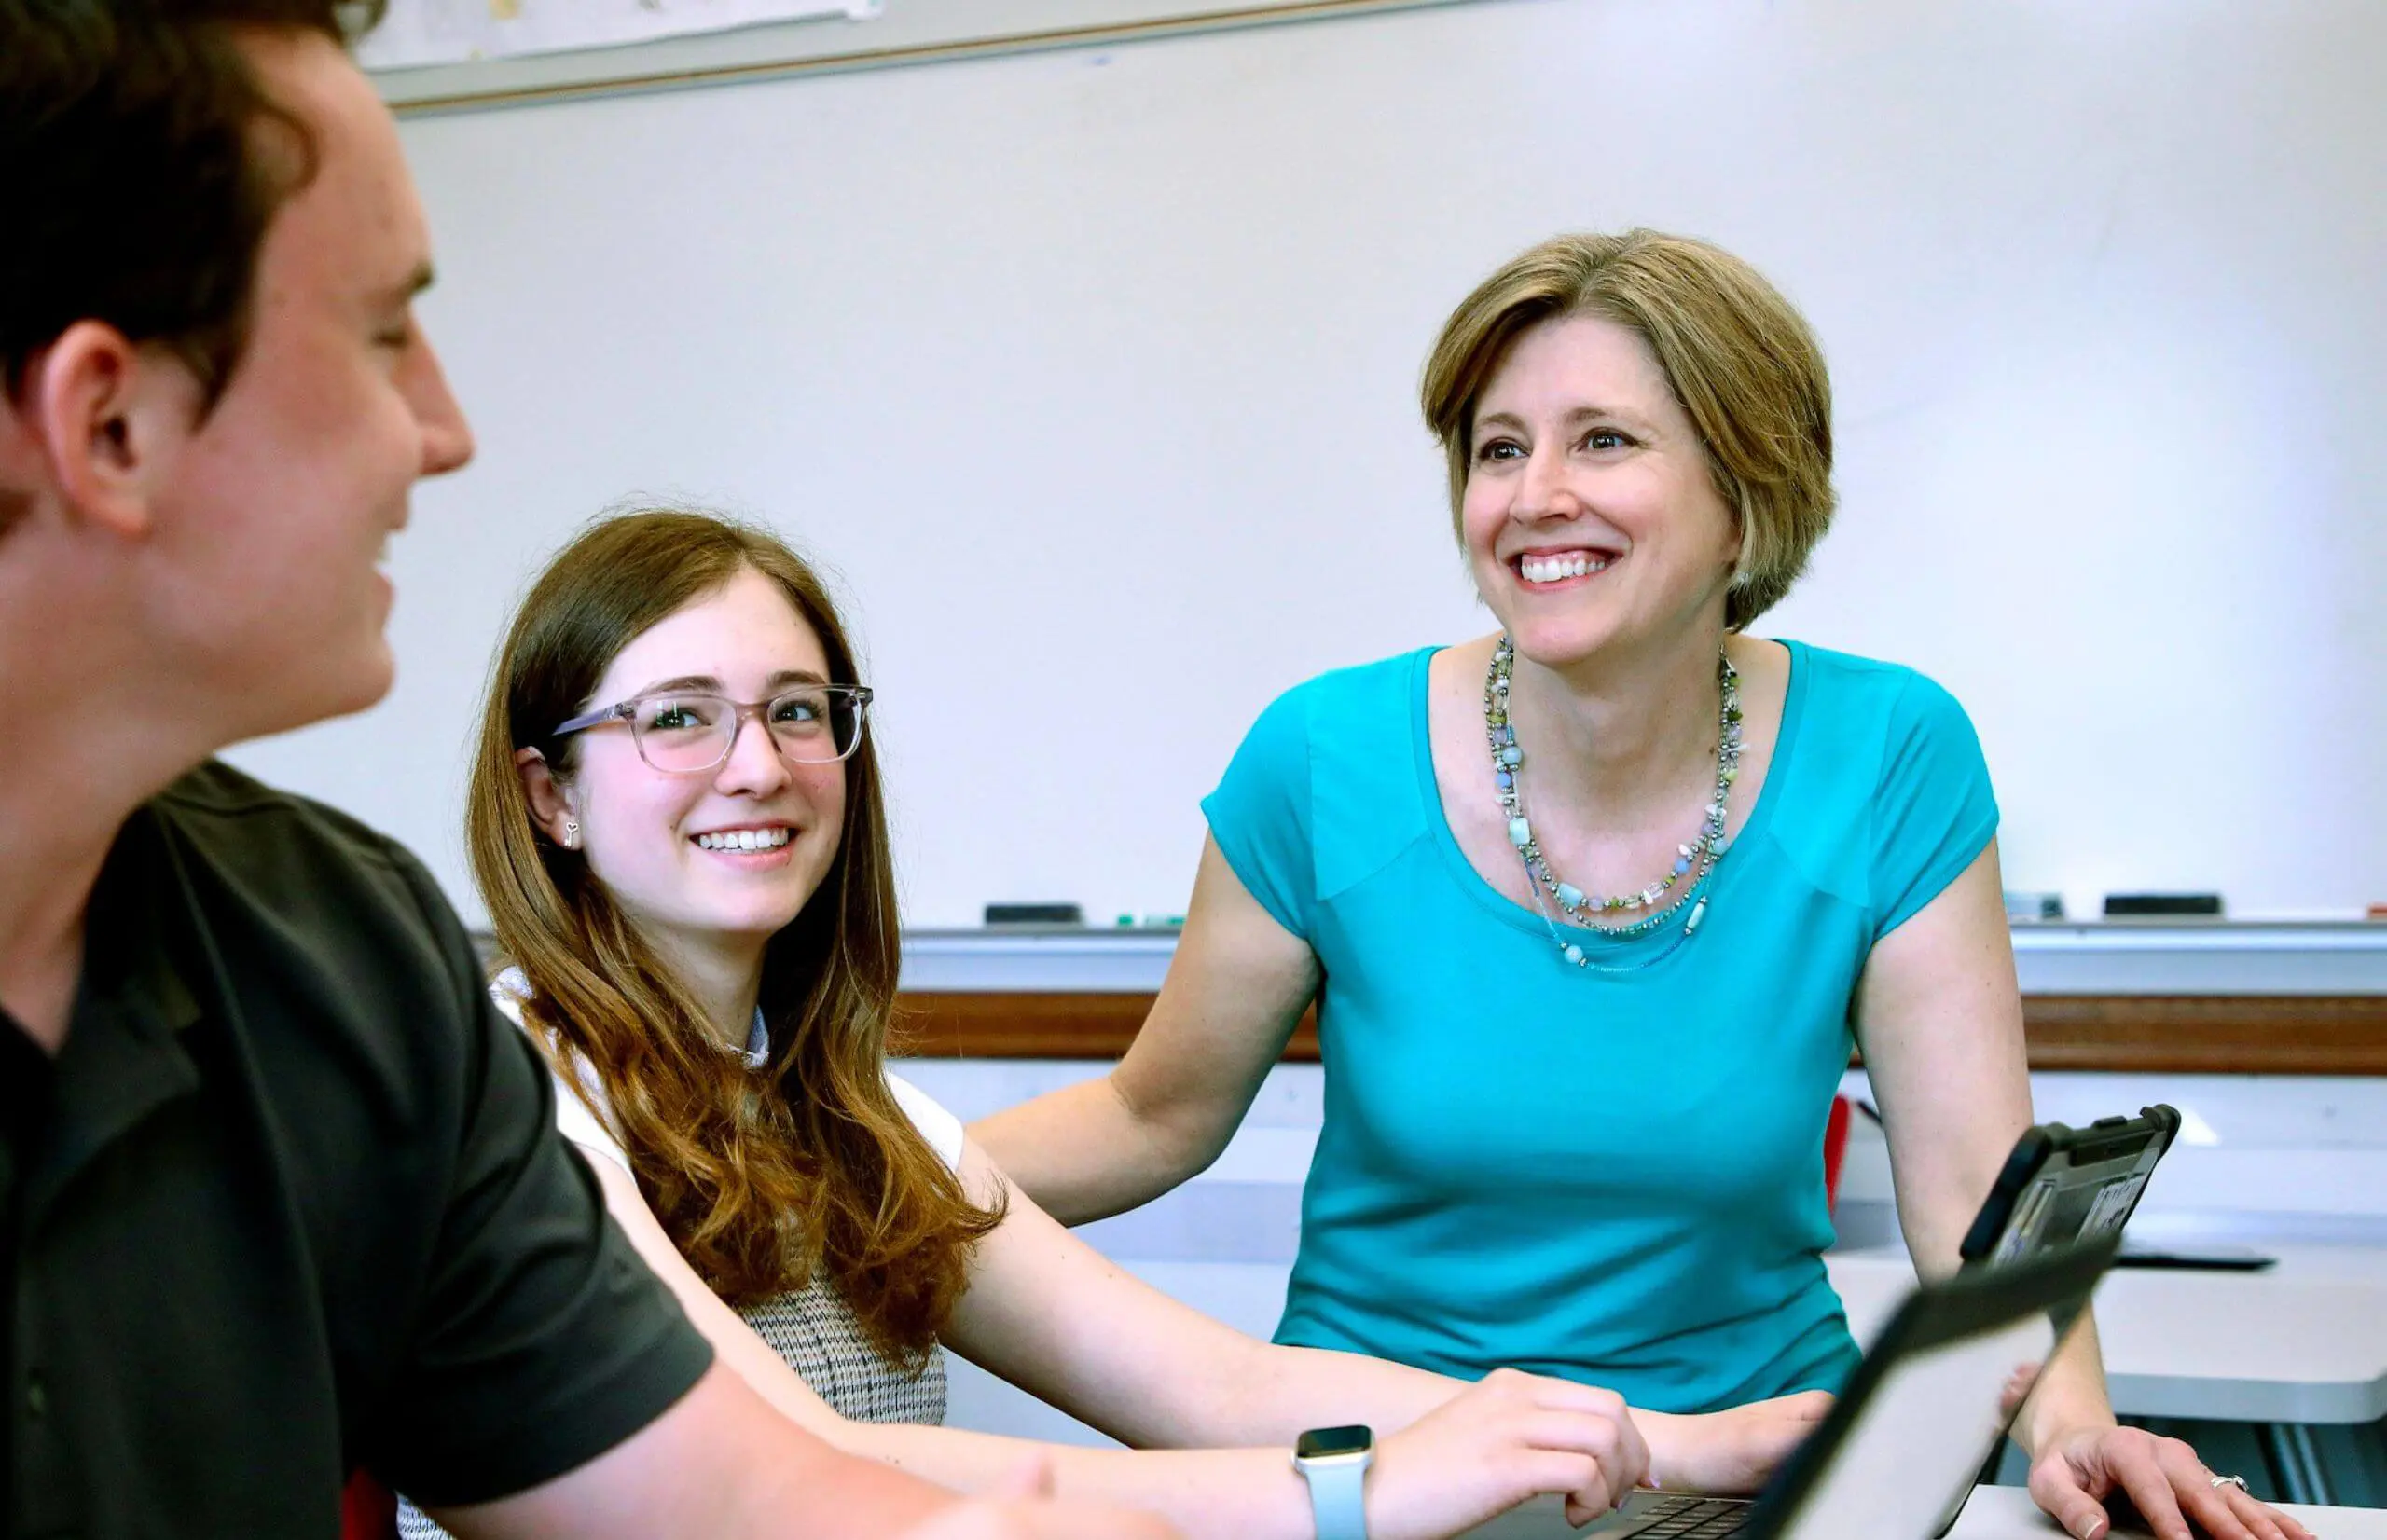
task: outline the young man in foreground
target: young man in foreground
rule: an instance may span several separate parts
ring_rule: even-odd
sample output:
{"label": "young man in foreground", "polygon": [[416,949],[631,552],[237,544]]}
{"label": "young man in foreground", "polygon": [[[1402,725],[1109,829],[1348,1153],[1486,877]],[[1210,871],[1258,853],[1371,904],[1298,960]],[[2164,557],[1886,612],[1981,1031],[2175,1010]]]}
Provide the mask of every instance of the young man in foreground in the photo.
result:
{"label": "young man in foreground", "polygon": [[390,118],[342,49],[330,0],[0,0],[0,1534],[325,1534],[336,1525],[341,1481],[359,1464],[423,1498],[459,1535],[698,1536],[1160,1536],[1148,1519],[1031,1503],[963,1506],[922,1481],[834,1452],[782,1421],[722,1367],[606,1221],[591,1178],[554,1133],[546,1078],[519,1035],[488,1007],[465,937],[422,869],[391,841],[210,762],[224,745],[371,706],[390,686],[389,584],[375,565],[418,480],[464,464],[472,438],[410,309],[431,276],[427,234]]}

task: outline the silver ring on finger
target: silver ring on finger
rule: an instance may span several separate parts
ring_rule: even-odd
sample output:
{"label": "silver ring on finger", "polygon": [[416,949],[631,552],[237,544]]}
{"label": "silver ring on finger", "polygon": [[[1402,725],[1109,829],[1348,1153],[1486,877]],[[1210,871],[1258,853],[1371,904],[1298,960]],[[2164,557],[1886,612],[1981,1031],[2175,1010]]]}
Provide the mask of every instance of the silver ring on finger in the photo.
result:
{"label": "silver ring on finger", "polygon": [[2242,1492],[2248,1492],[2248,1484],[2242,1475],[2226,1475],[2214,1474],[2209,1477],[2212,1488],[2233,1487]]}

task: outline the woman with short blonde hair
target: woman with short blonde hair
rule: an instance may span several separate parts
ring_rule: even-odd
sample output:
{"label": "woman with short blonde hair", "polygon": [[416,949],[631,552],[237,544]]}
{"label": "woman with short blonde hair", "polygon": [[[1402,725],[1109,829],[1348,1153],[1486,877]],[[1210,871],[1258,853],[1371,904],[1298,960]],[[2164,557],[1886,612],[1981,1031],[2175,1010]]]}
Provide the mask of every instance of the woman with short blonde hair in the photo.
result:
{"label": "woman with short blonde hair", "polygon": [[1737,521],[1745,541],[1726,598],[1725,626],[1738,632],[1785,597],[1828,527],[1834,508],[1829,379],[1819,347],[1806,321],[1762,276],[1740,259],[1708,243],[1637,230],[1621,236],[1570,234],[1544,242],[1506,264],[1466,298],[1449,319],[1426,364],[1420,397],[1424,417],[1446,451],[1455,532],[1463,536],[1463,505],[1471,465],[1473,404],[1518,337],[1539,323],[1559,316],[1601,317],[1633,332],[1649,348],[1696,432],[1718,495]]}
{"label": "woman with short blonde hair", "polygon": [[[1964,1229],[2031,1114],[2019,996],[1997,874],[1995,801],[1970,721],[1947,691],[1908,668],[1747,633],[1793,584],[1833,514],[1829,381],[1814,336],[1787,298],[1745,263],[1707,242],[1637,230],[1552,239],[1508,261],[1456,307],[1428,355],[1420,404],[1446,453],[1454,528],[1496,634],[1331,673],[1292,689],[1263,712],[1205,806],[1211,831],[1171,971],[1137,1042],[1111,1074],[987,1121],[974,1131],[1028,1194],[1071,1223],[1134,1207],[1204,1169],[1224,1145],[1306,1006],[1317,1003],[1326,1098],[1279,1342],[1363,1352],[1466,1378],[1502,1362],[1620,1389],[1635,1406],[1691,1412],[1840,1382],[1858,1356],[1821,1258],[1834,1237],[1822,1178],[1825,1122],[1853,1046],[1860,1045],[1886,1124],[1907,1243],[1926,1275],[1953,1271]],[[2227,1540],[2303,1533],[2203,1468],[2185,1444],[2115,1426],[2089,1331],[2044,1374],[2018,1425],[2038,1501],[2084,1540],[2104,1533],[2104,1495],[2126,1490],[2161,1533],[2186,1535],[2183,1512]]]}

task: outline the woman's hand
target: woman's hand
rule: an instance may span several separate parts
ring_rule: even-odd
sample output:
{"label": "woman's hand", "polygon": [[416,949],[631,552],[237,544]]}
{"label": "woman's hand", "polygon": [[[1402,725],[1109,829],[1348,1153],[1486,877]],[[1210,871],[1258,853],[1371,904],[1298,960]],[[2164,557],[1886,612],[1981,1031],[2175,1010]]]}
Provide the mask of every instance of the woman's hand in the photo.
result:
{"label": "woman's hand", "polygon": [[1666,1490],[1722,1494],[1751,1494],[1761,1488],[1783,1460],[1814,1430],[1829,1410],[1834,1398],[1823,1391],[1808,1391],[1747,1404],[1720,1412],[1700,1415],[1676,1415],[1635,1411],[1650,1449],[1649,1485]]}
{"label": "woman's hand", "polygon": [[2190,1540],[2196,1530],[2217,1540],[2314,1540],[2305,1527],[2230,1484],[2215,1486],[2213,1474],[2185,1441],[2106,1423],[2059,1433],[2044,1444],[2030,1472],[2029,1488],[2036,1503],[2078,1540],[2104,1540],[2111,1526],[2104,1500],[2118,1492],[2130,1500],[2158,1540]]}
{"label": "woman's hand", "polygon": [[1620,1396],[1603,1389],[1501,1368],[1380,1444],[1365,1487],[1368,1533],[1375,1540],[1423,1540],[1457,1533],[1543,1493],[1565,1494],[1568,1522],[1580,1525],[1611,1509],[1632,1492],[1649,1468],[1649,1450]]}

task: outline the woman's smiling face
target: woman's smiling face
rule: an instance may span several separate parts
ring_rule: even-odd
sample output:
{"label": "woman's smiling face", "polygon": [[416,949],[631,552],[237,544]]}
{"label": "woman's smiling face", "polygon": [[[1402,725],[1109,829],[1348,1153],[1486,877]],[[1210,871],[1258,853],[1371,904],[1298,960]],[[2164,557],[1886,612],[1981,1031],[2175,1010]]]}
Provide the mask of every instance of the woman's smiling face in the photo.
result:
{"label": "woman's smiling face", "polygon": [[1604,318],[1577,316],[1546,320],[1521,334],[1476,402],[1462,515],[1462,534],[1478,589],[1525,657],[1559,668],[1621,644],[1626,649],[1697,622],[1711,606],[1719,619],[1740,538],[1736,521],[1716,489],[1702,441],[1647,344],[1634,331]]}
{"label": "woman's smiling face", "polygon": [[[752,715],[740,721],[729,756],[708,772],[674,773],[655,770],[641,757],[628,723],[615,721],[582,734],[565,797],[590,872],[650,940],[676,950],[763,941],[791,922],[810,899],[836,857],[846,812],[847,763],[794,763],[783,757],[765,723]],[[828,662],[820,639],[777,582],[745,568],[724,584],[639,635],[616,655],[592,695],[592,707],[612,704],[662,687],[713,691],[735,701],[761,702],[796,683],[828,681]]]}

